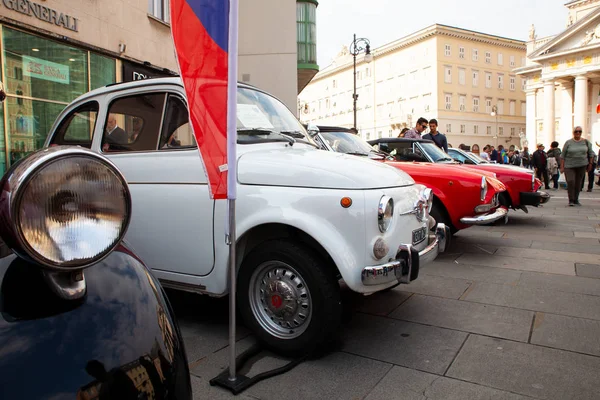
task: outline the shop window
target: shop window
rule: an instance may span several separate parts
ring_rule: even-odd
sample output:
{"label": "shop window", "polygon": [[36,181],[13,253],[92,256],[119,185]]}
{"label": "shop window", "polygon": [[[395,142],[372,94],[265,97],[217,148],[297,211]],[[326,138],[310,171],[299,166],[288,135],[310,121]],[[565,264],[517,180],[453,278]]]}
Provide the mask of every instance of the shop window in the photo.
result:
{"label": "shop window", "polygon": [[175,95],[169,95],[165,114],[164,123],[161,136],[160,149],[186,148],[192,148],[197,147],[194,135],[189,120],[187,107],[183,99]]}
{"label": "shop window", "polygon": [[103,133],[102,150],[111,152],[134,151],[151,151],[156,150],[159,142],[160,128],[166,94],[162,93],[155,93],[119,98],[111,103],[105,123]]}
{"label": "shop window", "polygon": [[52,139],[51,144],[58,145],[77,145],[88,148],[91,148],[92,141],[99,107],[97,102],[91,102],[80,106],[63,119]]}
{"label": "shop window", "polygon": [[169,0],[148,0],[149,4],[149,8],[148,10],[149,14],[161,20],[166,23],[170,23],[169,10]]}
{"label": "shop window", "polygon": [[90,91],[116,82],[116,61],[112,59],[94,53],[90,53]]}
{"label": "shop window", "polygon": [[8,117],[5,125],[8,135],[8,144],[7,149],[8,153],[9,163],[12,164],[22,158],[44,147],[47,136],[60,112],[64,109],[64,105],[45,101],[26,99],[21,99],[11,96],[6,99],[4,105]]}
{"label": "shop window", "polygon": [[38,99],[46,99],[58,102],[68,103],[88,91],[88,52],[40,37],[4,27],[2,28],[3,38],[2,48],[7,89],[9,93],[17,93],[17,86],[21,86],[22,96]]}

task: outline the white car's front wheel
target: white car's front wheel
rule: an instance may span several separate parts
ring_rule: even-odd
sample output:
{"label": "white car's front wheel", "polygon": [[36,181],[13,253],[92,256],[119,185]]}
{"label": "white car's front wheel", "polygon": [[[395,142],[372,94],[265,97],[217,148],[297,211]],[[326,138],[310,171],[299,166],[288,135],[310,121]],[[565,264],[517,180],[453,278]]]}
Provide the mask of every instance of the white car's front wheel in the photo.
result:
{"label": "white car's front wheel", "polygon": [[281,354],[295,355],[308,352],[324,344],[333,338],[338,329],[341,319],[341,303],[338,282],[320,258],[307,247],[285,240],[273,240],[259,245],[243,261],[238,277],[238,298],[241,314],[246,324],[258,337],[264,345]]}

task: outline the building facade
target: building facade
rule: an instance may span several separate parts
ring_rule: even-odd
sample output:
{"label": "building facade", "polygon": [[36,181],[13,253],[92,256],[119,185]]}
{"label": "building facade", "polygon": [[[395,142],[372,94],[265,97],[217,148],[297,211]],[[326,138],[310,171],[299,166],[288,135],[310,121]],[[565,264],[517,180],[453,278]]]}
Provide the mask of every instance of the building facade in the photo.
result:
{"label": "building facade", "polygon": [[[357,115],[357,129],[363,138],[396,137],[404,127],[413,127],[419,117],[436,118],[439,123],[439,130],[446,134],[451,145],[468,144],[519,145],[520,136],[525,132],[525,103],[524,82],[511,71],[525,63],[526,47],[525,42],[437,24],[373,50],[373,61],[367,64],[362,53],[357,56],[356,88],[358,96]],[[299,96],[298,107],[301,120],[319,125],[353,126],[353,57],[345,46],[332,64],[319,72]]]}
{"label": "building facade", "polygon": [[[0,175],[4,173],[10,164],[42,146],[56,117],[67,104],[83,93],[111,83],[177,75],[178,69],[170,29],[169,0],[105,0],[101,1],[35,0],[0,0],[0,79],[4,84],[8,97],[0,106]],[[240,0],[238,79],[272,93],[295,111],[298,87],[306,85],[318,70],[316,62],[316,0]]]}
{"label": "building facade", "polygon": [[527,65],[516,70],[517,74],[527,80],[526,88],[527,114],[527,140],[529,144],[542,142],[547,146],[553,141],[558,141],[561,147],[572,136],[573,128],[580,125],[583,129],[583,136],[594,143],[600,143],[600,0],[576,0],[564,4],[568,10],[566,29],[557,35],[538,39],[535,33],[535,27],[531,27],[527,44]]}

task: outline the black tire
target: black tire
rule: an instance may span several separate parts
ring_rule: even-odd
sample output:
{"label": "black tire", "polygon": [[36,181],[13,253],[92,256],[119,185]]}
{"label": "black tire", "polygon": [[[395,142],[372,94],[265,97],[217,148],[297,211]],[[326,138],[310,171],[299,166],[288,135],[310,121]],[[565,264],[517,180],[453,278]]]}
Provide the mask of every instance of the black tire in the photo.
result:
{"label": "black tire", "polygon": [[446,209],[440,201],[435,197],[430,214],[436,221],[436,223],[442,223],[449,227],[451,234],[455,234],[457,231],[451,221]]}
{"label": "black tire", "polygon": [[[286,240],[272,240],[257,246],[243,261],[238,276],[238,285],[237,294],[240,313],[247,327],[253,331],[259,340],[266,347],[279,354],[293,356],[308,354],[333,340],[338,332],[342,316],[342,307],[339,284],[332,271],[317,254],[305,246]],[[308,320],[302,320],[300,325],[304,330],[295,337],[285,337],[286,333],[272,333],[268,329],[281,329],[278,325],[290,323],[289,320],[276,322],[265,321],[266,316],[273,315],[270,307],[277,307],[272,296],[272,305],[266,304],[263,297],[255,295],[253,301],[251,292],[265,282],[288,283],[291,276],[303,281],[309,295],[310,309]],[[284,272],[285,267],[276,268],[279,274],[287,274],[277,280],[267,273],[273,270],[271,262],[287,264],[290,268]],[[283,311],[288,308],[281,305],[283,296],[278,299],[279,308],[275,311]],[[262,310],[256,310],[260,300]],[[294,269],[298,276],[289,271]],[[293,325],[288,333],[293,333]],[[252,279],[256,272],[256,278]]]}

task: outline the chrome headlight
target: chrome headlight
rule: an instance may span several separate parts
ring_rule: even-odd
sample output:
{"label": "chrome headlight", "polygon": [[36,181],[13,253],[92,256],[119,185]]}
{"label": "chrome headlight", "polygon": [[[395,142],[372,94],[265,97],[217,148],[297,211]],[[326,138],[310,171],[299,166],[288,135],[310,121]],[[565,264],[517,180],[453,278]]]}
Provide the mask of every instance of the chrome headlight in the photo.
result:
{"label": "chrome headlight", "polygon": [[379,204],[378,211],[378,220],[379,230],[383,233],[387,231],[393,219],[394,207],[394,202],[392,198],[384,195],[381,199]]}
{"label": "chrome headlight", "polygon": [[531,190],[534,191],[535,191],[535,174],[532,174],[531,177],[532,177],[531,182]]}
{"label": "chrome headlight", "polygon": [[3,221],[0,233],[7,244],[18,254],[29,258],[52,270],[67,271],[83,268],[100,261],[115,248],[124,236],[130,221],[131,209],[131,198],[125,179],[112,163],[98,154],[84,148],[60,146],[39,151],[15,165],[4,177],[1,184],[2,192],[0,196],[0,217]]}
{"label": "chrome headlight", "polygon": [[481,201],[485,201],[488,189],[487,181],[484,175],[483,177],[482,175],[480,193],[480,197]]}

